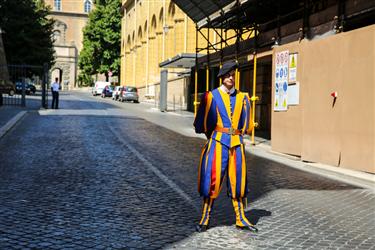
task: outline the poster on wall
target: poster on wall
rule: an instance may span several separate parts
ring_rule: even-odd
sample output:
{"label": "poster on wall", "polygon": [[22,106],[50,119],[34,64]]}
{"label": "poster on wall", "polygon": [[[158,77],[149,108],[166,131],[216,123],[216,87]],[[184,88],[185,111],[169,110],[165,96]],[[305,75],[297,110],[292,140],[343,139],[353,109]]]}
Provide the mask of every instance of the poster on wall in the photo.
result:
{"label": "poster on wall", "polygon": [[275,69],[275,92],[274,111],[286,111],[288,108],[288,78],[289,72],[288,68],[289,64],[289,51],[284,51],[276,53],[275,64],[276,62]]}
{"label": "poster on wall", "polygon": [[294,82],[296,83],[289,84],[288,87],[288,105],[299,105],[299,82]]}
{"label": "poster on wall", "polygon": [[290,83],[298,81],[297,80],[297,64],[298,54],[296,53],[292,53],[294,54],[289,54],[289,81]]}

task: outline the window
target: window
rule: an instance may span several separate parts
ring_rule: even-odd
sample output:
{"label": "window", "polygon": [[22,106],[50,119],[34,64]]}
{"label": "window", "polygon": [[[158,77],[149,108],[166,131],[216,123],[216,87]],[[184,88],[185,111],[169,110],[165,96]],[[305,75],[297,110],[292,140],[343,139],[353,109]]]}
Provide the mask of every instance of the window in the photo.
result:
{"label": "window", "polygon": [[91,11],[92,4],[90,0],[85,0],[84,3],[84,12],[87,13]]}
{"label": "window", "polygon": [[61,42],[61,32],[59,30],[55,30],[53,33],[53,39],[56,44],[62,43]]}
{"label": "window", "polygon": [[54,10],[56,10],[60,11],[61,9],[61,0],[54,0]]}

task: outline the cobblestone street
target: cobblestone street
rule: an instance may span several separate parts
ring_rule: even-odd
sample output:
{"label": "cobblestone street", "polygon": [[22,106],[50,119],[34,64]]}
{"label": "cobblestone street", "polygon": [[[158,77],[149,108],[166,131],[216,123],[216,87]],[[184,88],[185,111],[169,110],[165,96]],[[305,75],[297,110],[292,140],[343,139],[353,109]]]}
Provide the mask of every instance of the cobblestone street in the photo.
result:
{"label": "cobblestone street", "polygon": [[170,129],[159,126],[138,115],[139,104],[114,102],[110,100],[91,96],[87,93],[76,92],[72,94],[63,93],[59,110],[29,111],[16,126],[0,139],[0,249],[222,249],[375,249],[375,194],[371,191],[302,171],[249,154],[247,158],[249,181],[249,204],[246,214],[259,230],[258,235],[238,230],[234,227],[235,217],[231,203],[224,188],[214,207],[210,229],[200,235],[193,230],[200,217],[201,199],[197,191],[197,166],[204,139],[191,137],[175,132],[179,128],[173,123]]}

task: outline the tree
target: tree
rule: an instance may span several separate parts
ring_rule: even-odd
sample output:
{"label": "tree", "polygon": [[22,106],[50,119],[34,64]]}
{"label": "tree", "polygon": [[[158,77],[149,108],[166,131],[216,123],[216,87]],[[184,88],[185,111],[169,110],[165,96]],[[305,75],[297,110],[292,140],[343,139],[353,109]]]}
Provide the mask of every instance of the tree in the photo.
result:
{"label": "tree", "polygon": [[87,74],[96,74],[98,73],[105,74],[108,82],[108,72],[112,71],[113,75],[118,75],[120,66],[120,55],[121,33],[121,16],[120,12],[121,4],[121,0],[98,0],[95,2],[96,7],[89,15],[89,20],[84,29],[83,48],[80,53],[79,62],[79,66],[82,71],[82,75]]}
{"label": "tree", "polygon": [[20,0],[16,1],[12,0],[0,0],[0,27],[3,33],[3,37],[4,47],[8,64],[19,64],[42,65],[45,63],[53,64],[54,58],[53,39],[52,39],[54,20],[47,18],[50,10],[45,4],[43,0]]}

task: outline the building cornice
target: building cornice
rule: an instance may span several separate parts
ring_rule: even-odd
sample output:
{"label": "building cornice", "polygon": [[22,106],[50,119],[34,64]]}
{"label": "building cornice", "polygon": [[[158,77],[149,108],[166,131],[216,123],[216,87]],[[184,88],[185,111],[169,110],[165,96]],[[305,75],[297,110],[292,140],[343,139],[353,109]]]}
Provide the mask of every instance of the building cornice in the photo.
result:
{"label": "building cornice", "polygon": [[83,17],[88,18],[88,13],[83,13],[71,12],[55,11],[51,11],[51,15],[58,16],[62,16],[79,17]]}
{"label": "building cornice", "polygon": [[74,45],[65,45],[55,44],[53,47],[68,48],[72,48],[76,49],[78,48]]}
{"label": "building cornice", "polygon": [[131,6],[129,5],[135,1],[133,0],[126,0],[124,1],[123,2],[121,8],[121,14],[123,17],[126,8],[129,6]]}

